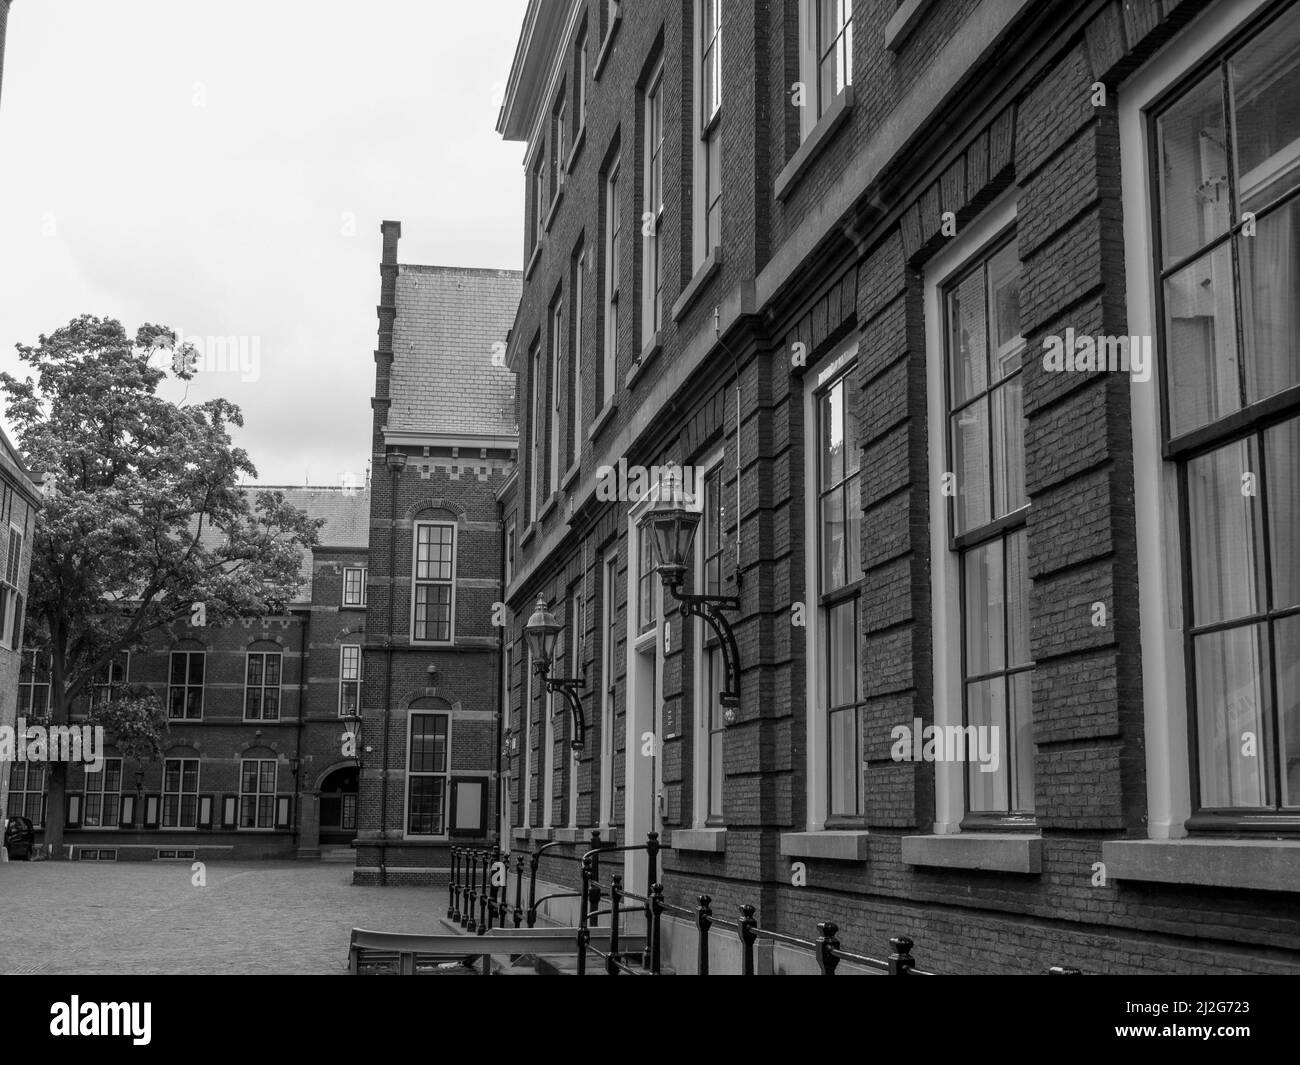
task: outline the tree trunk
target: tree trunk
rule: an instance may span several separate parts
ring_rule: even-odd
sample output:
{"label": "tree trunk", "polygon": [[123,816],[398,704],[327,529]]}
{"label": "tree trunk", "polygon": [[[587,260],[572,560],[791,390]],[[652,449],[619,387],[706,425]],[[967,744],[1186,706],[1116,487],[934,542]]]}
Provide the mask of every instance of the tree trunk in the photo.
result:
{"label": "tree trunk", "polygon": [[[46,777],[46,806],[44,839],[49,857],[58,861],[64,858],[63,842],[66,817],[66,787],[68,764],[58,761],[48,761]],[[51,707],[51,723],[55,725],[67,724],[69,716],[64,678],[65,674],[65,650],[66,630],[60,623],[50,624],[51,648],[50,701]]]}

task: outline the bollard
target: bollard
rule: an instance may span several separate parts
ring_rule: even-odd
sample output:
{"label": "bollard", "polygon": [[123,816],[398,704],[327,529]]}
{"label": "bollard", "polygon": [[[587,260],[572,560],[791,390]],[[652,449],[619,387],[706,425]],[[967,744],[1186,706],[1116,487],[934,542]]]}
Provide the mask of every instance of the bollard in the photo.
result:
{"label": "bollard", "polygon": [[818,946],[818,962],[822,975],[830,976],[834,975],[840,959],[832,952],[841,946],[836,936],[839,927],[833,922],[818,923],[819,938],[817,942]]}
{"label": "bollard", "polygon": [[890,942],[893,952],[888,959],[889,975],[907,975],[909,971],[915,967],[915,960],[910,953],[914,944],[912,940],[905,936],[891,938]]}
{"label": "bollard", "polygon": [[711,897],[707,895],[699,895],[698,899],[699,905],[696,916],[696,921],[698,933],[698,946],[697,975],[709,975],[709,947],[708,937],[712,922]]}

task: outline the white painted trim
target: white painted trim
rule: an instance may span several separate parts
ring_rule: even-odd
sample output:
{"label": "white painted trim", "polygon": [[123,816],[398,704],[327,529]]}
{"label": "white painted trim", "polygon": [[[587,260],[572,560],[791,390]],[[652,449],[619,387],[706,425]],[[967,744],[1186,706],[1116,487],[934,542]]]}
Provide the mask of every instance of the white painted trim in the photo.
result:
{"label": "white painted trim", "polygon": [[804,86],[804,106],[800,108],[800,141],[806,140],[817,124],[818,100],[820,85],[817,69],[816,44],[816,31],[817,19],[816,6],[819,0],[799,0],[798,29],[799,80]]}
{"label": "white painted trim", "polygon": [[[949,501],[942,493],[941,476],[948,464],[945,371],[943,285],[954,275],[969,266],[974,255],[1015,223],[1018,189],[1008,189],[961,234],[927,263],[924,280],[929,487],[934,725],[963,725],[961,659],[962,635],[960,569],[958,554],[949,549]],[[964,768],[961,762],[934,762],[936,793],[934,834],[958,834],[966,806]]]}
{"label": "white painted trim", "polygon": [[525,695],[522,714],[523,728],[522,738],[523,748],[523,771],[520,785],[521,827],[525,829],[531,828],[531,780],[532,770],[531,747],[531,720],[533,697],[533,667],[531,650],[526,639],[523,642],[523,662],[525,670]]}
{"label": "white painted trim", "polygon": [[808,814],[807,829],[811,832],[824,832],[829,808],[827,785],[829,768],[827,755],[828,725],[820,710],[818,687],[820,645],[822,640],[819,600],[818,457],[817,393],[821,386],[858,357],[858,341],[854,336],[808,369],[803,379],[804,429],[804,535],[805,559],[804,590],[806,658],[805,681],[805,722],[807,741],[807,766],[806,797]]}
{"label": "white painted trim", "polygon": [[[692,626],[693,666],[693,741],[694,757],[692,826],[698,830],[707,827],[710,786],[710,725],[706,692],[707,679],[704,669],[705,624],[697,618]],[[699,508],[707,517],[708,511],[705,488],[708,476],[716,468],[720,468],[724,458],[724,446],[719,446],[708,454],[702,461],[695,463],[698,469],[696,501],[692,509]],[[696,544],[694,563],[694,588],[703,593],[706,576],[703,544],[707,544],[707,530],[701,521],[701,535]]]}
{"label": "white painted trim", "polygon": [[[643,350],[653,341],[663,323],[654,327],[655,293],[650,272],[652,243],[657,244],[659,253],[659,283],[662,292],[663,272],[663,233],[660,228],[665,212],[664,177],[666,173],[665,156],[669,143],[666,126],[667,110],[664,94],[666,88],[664,60],[661,56],[646,84],[646,90],[641,101],[644,132],[642,140],[642,184],[643,192],[640,233],[642,273],[640,344]],[[653,149],[651,138],[652,93],[658,93],[661,119],[660,135],[662,144],[660,152],[660,202],[658,206],[651,203],[650,179]],[[645,234],[646,215],[655,215],[655,236]]]}
{"label": "white painted trim", "polygon": [[[434,648],[454,646],[456,641],[456,607],[457,575],[459,559],[459,532],[458,523],[449,521],[421,521],[412,522],[412,543],[410,577],[410,599],[408,639],[409,646]],[[452,551],[449,608],[449,639],[445,641],[419,640],[415,638],[416,588],[416,562],[418,555],[419,529],[424,526],[450,528],[452,532]]]}
{"label": "white painted trim", "polygon": [[[1149,839],[1176,839],[1186,835],[1185,821],[1192,814],[1186,690],[1182,641],[1183,606],[1180,573],[1181,544],[1178,530],[1176,467],[1161,458],[1160,399],[1161,385],[1158,366],[1147,382],[1131,381],[1139,599]],[[1237,3],[1216,5],[1200,15],[1156,57],[1125,82],[1118,92],[1128,328],[1133,335],[1156,335],[1155,288],[1145,115],[1143,109],[1196,66],[1228,36],[1270,0],[1241,0]]]}
{"label": "white painted trim", "polygon": [[[403,777],[402,840],[407,841],[446,841],[450,838],[452,761],[454,716],[450,709],[444,710],[418,707],[406,709],[406,742],[404,759],[401,772]],[[446,749],[442,777],[444,782],[443,809],[444,832],[438,835],[420,834],[410,834],[409,829],[411,771],[410,765],[411,738],[413,718],[418,715],[427,716],[443,716],[447,719]],[[420,773],[421,776],[438,775]]]}

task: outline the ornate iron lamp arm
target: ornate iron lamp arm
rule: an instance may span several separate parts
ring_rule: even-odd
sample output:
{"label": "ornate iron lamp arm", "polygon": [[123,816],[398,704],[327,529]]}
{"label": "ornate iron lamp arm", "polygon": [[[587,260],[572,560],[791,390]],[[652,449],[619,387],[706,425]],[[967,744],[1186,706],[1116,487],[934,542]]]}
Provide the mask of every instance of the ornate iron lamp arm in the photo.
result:
{"label": "ornate iron lamp arm", "polygon": [[698,617],[708,624],[719,639],[726,671],[727,686],[720,699],[724,705],[734,706],[739,703],[739,657],[738,646],[732,629],[723,610],[740,610],[740,600],[736,597],[682,593],[677,585],[669,588],[680,604],[680,612],[683,619],[692,616]]}

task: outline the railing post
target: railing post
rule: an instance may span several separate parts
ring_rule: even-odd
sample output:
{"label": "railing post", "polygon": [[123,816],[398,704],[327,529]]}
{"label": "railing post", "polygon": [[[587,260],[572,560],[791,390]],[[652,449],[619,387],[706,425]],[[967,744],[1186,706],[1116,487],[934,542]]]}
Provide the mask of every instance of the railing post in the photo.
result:
{"label": "railing post", "polygon": [[709,933],[712,923],[711,896],[701,894],[698,898],[699,905],[696,917],[698,933],[698,954],[697,975],[709,975]]}
{"label": "railing post", "polygon": [[479,852],[471,849],[468,854],[469,862],[466,911],[461,924],[469,933],[477,933],[477,925],[475,919],[475,913],[477,901],[477,868]]}
{"label": "railing post", "polygon": [[489,849],[482,851],[482,885],[479,897],[479,924],[478,931],[480,935],[485,934],[490,876],[490,866],[494,852]]}
{"label": "railing post", "polygon": [[586,975],[587,948],[590,940],[588,898],[592,873],[592,860],[590,856],[584,856],[581,862],[581,885],[579,895],[579,915],[577,937],[577,975],[581,976]]}
{"label": "railing post", "polygon": [[832,952],[839,948],[840,944],[836,936],[839,927],[833,922],[824,922],[817,925],[820,935],[818,941],[818,962],[822,975],[834,976],[840,959]]}
{"label": "railing post", "polygon": [[664,890],[662,884],[656,883],[651,887],[650,897],[651,923],[650,934],[650,970],[653,975],[661,975],[661,920],[664,907],[663,898]]}
{"label": "railing post", "polygon": [[592,856],[590,898],[590,904],[589,909],[592,925],[598,927],[599,922],[597,914],[601,897],[600,876],[600,859],[601,835],[599,829],[592,829],[591,834],[591,847],[596,852]]}
{"label": "railing post", "polygon": [[757,923],[755,916],[755,907],[751,904],[745,904],[740,907],[741,917],[738,934],[742,945],[742,975],[754,975],[754,944],[757,937],[756,931]]}
{"label": "railing post", "polygon": [[[645,896],[647,900],[652,897],[654,885],[658,882],[658,855],[660,848],[658,832],[648,832],[647,837],[646,851],[647,857],[647,872]],[[652,921],[652,907],[651,902],[647,901],[644,905],[646,920],[647,935],[649,935]],[[651,963],[650,953],[652,946],[652,942],[648,940],[646,952],[642,962],[649,968]]]}
{"label": "railing post", "polygon": [[513,916],[513,922],[516,929],[521,927],[523,918],[522,899],[522,888],[524,864],[524,857],[521,853],[517,858],[516,871],[516,879],[515,902]]}
{"label": "railing post", "polygon": [[459,847],[452,847],[450,851],[451,861],[451,869],[448,887],[448,904],[447,919],[452,920],[456,919],[456,901],[459,852]]}
{"label": "railing post", "polygon": [[614,873],[611,878],[611,930],[609,952],[609,956],[606,960],[606,972],[610,975],[619,975],[621,971],[614,959],[619,954],[620,944],[620,912],[622,901],[622,874]]}
{"label": "railing post", "polygon": [[890,942],[893,952],[888,959],[889,975],[907,975],[915,966],[915,960],[912,956],[911,951],[914,944],[910,938],[905,936],[891,938]]}
{"label": "railing post", "polygon": [[496,868],[500,858],[500,852],[489,848],[488,887],[486,918],[486,924],[481,934],[493,927],[496,916],[498,887],[496,883]]}
{"label": "railing post", "polygon": [[530,862],[531,870],[530,874],[529,905],[527,913],[527,927],[534,928],[536,919],[536,888],[537,874],[540,861],[540,850],[532,854]]}

